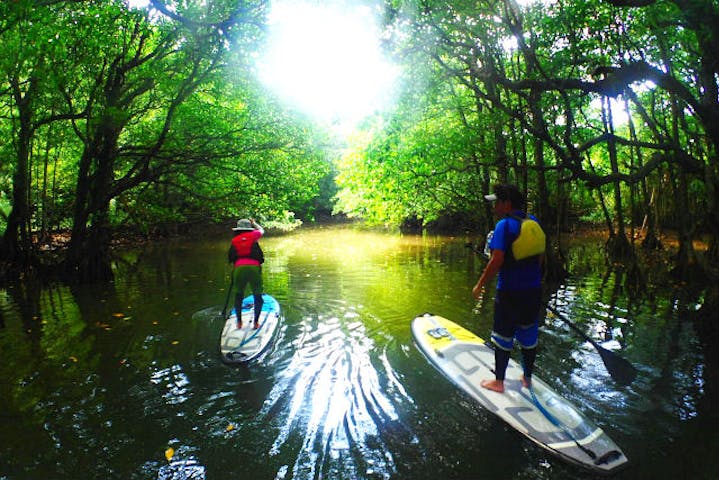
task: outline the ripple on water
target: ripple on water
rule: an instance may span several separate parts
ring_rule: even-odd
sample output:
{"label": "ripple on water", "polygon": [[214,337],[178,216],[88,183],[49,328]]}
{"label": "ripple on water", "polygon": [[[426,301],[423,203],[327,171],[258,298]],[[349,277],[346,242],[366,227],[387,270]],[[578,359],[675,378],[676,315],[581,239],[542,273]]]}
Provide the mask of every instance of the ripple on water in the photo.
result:
{"label": "ripple on water", "polygon": [[398,419],[392,399],[388,397],[372,361],[374,342],[367,334],[362,312],[340,304],[339,311],[326,312],[321,316],[304,315],[298,327],[291,359],[275,379],[275,383],[260,414],[273,422],[277,432],[270,450],[271,455],[294,459],[293,465],[285,467],[296,477],[311,478],[321,472],[331,478],[335,473],[345,478],[372,476],[388,479],[396,469],[393,459],[381,436],[383,423]]}

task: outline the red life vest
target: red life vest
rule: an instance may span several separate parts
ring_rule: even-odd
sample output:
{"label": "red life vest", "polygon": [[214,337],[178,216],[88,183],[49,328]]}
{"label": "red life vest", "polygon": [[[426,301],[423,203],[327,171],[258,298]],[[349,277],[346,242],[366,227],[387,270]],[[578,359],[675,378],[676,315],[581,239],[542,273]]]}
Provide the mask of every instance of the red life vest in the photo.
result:
{"label": "red life vest", "polygon": [[253,244],[262,237],[262,233],[258,230],[253,230],[251,231],[244,231],[237,234],[232,240],[232,247],[234,248],[237,258],[234,263],[234,266],[243,265],[261,265],[260,261],[251,256]]}

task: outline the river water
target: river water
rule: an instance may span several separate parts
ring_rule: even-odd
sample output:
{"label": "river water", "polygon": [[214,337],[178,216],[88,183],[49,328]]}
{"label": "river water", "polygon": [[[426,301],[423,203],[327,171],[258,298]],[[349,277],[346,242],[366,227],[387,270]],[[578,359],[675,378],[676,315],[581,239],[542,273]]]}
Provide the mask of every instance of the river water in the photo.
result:
{"label": "river water", "polygon": [[[280,331],[263,358],[247,367],[227,367],[218,356],[218,338],[224,322],[218,315],[226,299],[230,268],[225,262],[229,237],[174,240],[123,252],[114,265],[116,280],[113,284],[81,287],[57,286],[0,290],[0,417],[0,479],[425,479],[590,479],[593,475],[540,449],[455,388],[430,365],[413,345],[409,323],[417,315],[428,311],[447,317],[486,338],[491,330],[492,304],[475,305],[470,292],[484,264],[465,247],[468,238],[397,235],[344,226],[309,229],[261,241],[267,258],[263,271],[266,292],[278,299],[284,312]],[[670,288],[652,290],[648,296],[628,298],[619,273],[592,273],[603,264],[597,245],[587,245],[570,251],[573,275],[553,293],[550,302],[597,341],[633,363],[640,375],[629,388],[614,384],[595,349],[551,315],[541,330],[536,374],[590,417],[624,450],[632,465],[615,478],[717,478],[718,421],[705,394],[705,364],[690,322],[682,320],[696,305]]]}

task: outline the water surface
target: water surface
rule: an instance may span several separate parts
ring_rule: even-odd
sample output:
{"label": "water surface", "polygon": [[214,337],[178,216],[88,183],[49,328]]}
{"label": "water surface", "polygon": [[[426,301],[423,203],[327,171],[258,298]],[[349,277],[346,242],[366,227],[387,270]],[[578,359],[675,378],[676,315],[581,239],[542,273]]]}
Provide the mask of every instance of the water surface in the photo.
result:
{"label": "water surface", "polygon": [[[470,292],[484,264],[463,246],[472,239],[380,233],[349,227],[306,229],[287,236],[263,238],[265,291],[277,298],[283,309],[283,322],[274,343],[261,359],[247,367],[228,367],[219,360],[218,343],[230,271],[225,262],[229,237],[170,241],[125,252],[115,263],[116,280],[113,284],[77,287],[13,288],[0,292],[0,372],[4,388],[0,394],[0,479],[128,479],[188,478],[202,470],[208,479],[240,478],[265,479],[578,479],[592,476],[546,453],[461,393],[431,367],[412,344],[409,326],[413,316],[429,311],[449,318],[486,338],[491,330],[492,305],[476,306]],[[603,264],[596,246],[585,246],[572,251],[573,275],[551,295],[552,304],[593,338],[631,361],[641,372],[632,387],[619,387],[610,379],[597,352],[552,315],[541,332],[537,374],[605,430],[623,449],[633,465],[615,478],[715,478],[718,417],[706,406],[704,360],[690,322],[683,321],[685,310],[697,307],[669,288],[641,298],[627,296],[618,272],[592,274],[594,263]]]}

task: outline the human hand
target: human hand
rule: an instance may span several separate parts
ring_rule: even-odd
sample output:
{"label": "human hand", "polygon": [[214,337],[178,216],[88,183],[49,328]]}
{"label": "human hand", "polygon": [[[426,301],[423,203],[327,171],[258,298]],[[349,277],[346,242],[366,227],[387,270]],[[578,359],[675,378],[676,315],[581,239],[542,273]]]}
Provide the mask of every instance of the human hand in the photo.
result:
{"label": "human hand", "polygon": [[477,301],[472,311],[475,314],[480,314],[482,310],[484,302],[485,291],[484,286],[480,287],[475,286],[473,289],[473,296]]}

